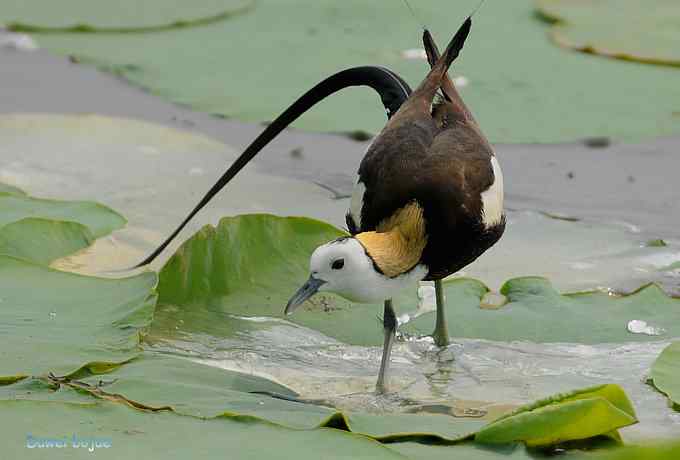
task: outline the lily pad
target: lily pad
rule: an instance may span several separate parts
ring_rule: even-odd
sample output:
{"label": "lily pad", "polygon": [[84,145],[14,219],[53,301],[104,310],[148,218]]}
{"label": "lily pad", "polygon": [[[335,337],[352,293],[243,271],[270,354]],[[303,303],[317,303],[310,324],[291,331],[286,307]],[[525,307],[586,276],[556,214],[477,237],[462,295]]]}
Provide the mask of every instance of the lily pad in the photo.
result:
{"label": "lily pad", "polygon": [[2,342],[0,349],[0,376],[37,375],[49,372],[64,374],[71,372],[88,362],[122,362],[137,354],[141,332],[150,324],[156,299],[154,291],[156,276],[151,272],[124,279],[107,279],[89,278],[57,271],[7,256],[0,256],[0,335]]}
{"label": "lily pad", "polygon": [[[180,320],[183,324],[174,330],[205,330],[206,326],[218,336],[230,335],[242,328],[237,316],[258,317],[282,317],[285,304],[295,290],[308,276],[309,257],[317,246],[343,235],[342,231],[322,222],[305,218],[287,218],[261,214],[222,218],[217,228],[208,225],[183,244],[168,261],[159,274],[159,315],[154,335],[163,335],[163,324]],[[288,318],[295,323],[309,327],[344,342],[361,345],[375,345],[381,342],[376,314],[381,310],[363,305],[356,305],[334,294],[320,294],[306,303],[296,314]],[[405,293],[404,304],[410,299],[412,308],[416,303],[415,293]],[[473,296],[466,290],[459,295],[466,300]]]}
{"label": "lily pad", "polygon": [[67,0],[56,3],[33,0],[2,0],[0,4],[0,23],[10,30],[36,32],[146,32],[200,25],[225,19],[236,14],[243,13],[253,6],[251,2],[235,0],[200,0],[189,3],[180,0],[138,1],[96,2],[85,0]]}
{"label": "lily pad", "polygon": [[[513,278],[505,283],[501,290],[509,302],[500,309],[492,310],[459,306],[455,300],[461,287],[455,280],[445,282],[445,293],[447,297],[447,315],[451,320],[449,326],[450,334],[455,337],[481,338],[504,341],[523,340],[538,342],[574,342],[588,344],[658,340],[670,337],[680,337],[680,299],[670,297],[657,285],[649,284],[628,295],[614,295],[607,292],[594,291],[560,294],[551,284],[549,280],[539,277]],[[628,333],[627,326],[632,319],[637,319],[664,330],[660,336]],[[423,317],[416,320],[413,325],[426,332],[433,319]],[[481,285],[478,292],[482,294]]]}
{"label": "lily pad", "polygon": [[665,348],[651,367],[651,384],[661,392],[667,395],[673,406],[676,410],[680,410],[680,342],[675,342]]}
{"label": "lily pad", "polygon": [[[332,0],[281,0],[260,2],[251,13],[201,27],[182,29],[160,34],[93,34],[86,40],[74,34],[35,34],[34,38],[42,48],[65,55],[76,55],[80,60],[120,76],[164,98],[201,111],[249,122],[270,121],[312,85],[337,70],[364,64],[384,65],[401,74],[412,86],[420,82],[429,68],[424,60],[403,59],[402,51],[421,47],[421,29],[401,2],[372,2],[349,0],[340,5]],[[495,142],[559,142],[597,136],[630,141],[680,132],[675,113],[680,95],[676,69],[657,66],[635,66],[621,61],[601,59],[559,49],[544,37],[549,26],[534,16],[534,0],[489,3],[475,17],[471,36],[452,73],[465,76],[469,82],[461,92],[490,139]],[[385,123],[384,110],[373,92],[356,88],[329,99],[294,123],[296,127],[323,132],[379,131]],[[434,0],[417,4],[417,14],[443,44],[479,1],[473,0],[458,1],[453,9],[449,0]],[[512,70],[498,72],[508,57],[512,55]],[[280,21],[295,10],[295,21]],[[304,57],[291,65],[291,55]],[[514,116],[519,107],[523,116]],[[655,88],[644,92],[638,88]],[[276,69],[274,74],[263,69]]]}
{"label": "lily pad", "polygon": [[562,395],[558,395],[521,408],[514,412],[505,416],[486,426],[475,435],[475,441],[484,444],[494,444],[521,441],[532,447],[542,447],[559,444],[568,441],[587,439],[605,435],[620,439],[615,430],[637,423],[633,407],[622,389],[616,385],[604,385]]}
{"label": "lily pad", "polygon": [[537,9],[542,15],[556,23],[550,31],[551,37],[559,45],[581,51],[627,60],[657,64],[680,66],[680,50],[677,45],[680,35],[677,20],[680,15],[680,4],[672,0],[657,0],[642,2],[635,0],[537,0]]}
{"label": "lily pad", "polygon": [[109,208],[98,203],[82,201],[63,201],[40,199],[31,197],[0,194],[0,208],[4,211],[0,215],[0,227],[27,218],[37,218],[76,222],[86,226],[95,238],[101,237],[125,225],[126,221],[122,216]]}
{"label": "lily pad", "polygon": [[170,412],[144,412],[115,403],[103,401],[93,405],[73,403],[29,401],[0,401],[0,410],[3,414],[0,424],[4,441],[3,452],[11,458],[32,458],[32,455],[44,454],[44,450],[37,447],[37,438],[66,438],[66,448],[49,450],[50,454],[71,458],[74,454],[93,455],[85,447],[73,448],[72,437],[110,442],[110,447],[93,448],[98,458],[106,459],[133,458],[162,458],[167,460],[193,457],[205,459],[223,459],[227,450],[230,458],[270,458],[273,452],[286,458],[315,459],[322,453],[324,458],[383,459],[403,459],[404,457],[371,439],[340,430],[322,428],[313,430],[295,430],[264,422],[252,418],[227,416],[204,420],[183,416]]}
{"label": "lily pad", "polygon": [[122,216],[109,208],[93,202],[74,202],[39,199],[19,194],[0,193],[0,207],[4,210],[0,219],[0,254],[8,255],[46,265],[57,259],[74,253],[91,245],[94,240],[124,226],[126,222]]}
{"label": "lily pad", "polygon": [[[284,218],[268,215],[244,215],[222,219],[217,228],[208,226],[188,240],[161,270],[159,286],[160,304],[154,326],[154,335],[160,337],[186,332],[209,333],[219,337],[228,337],[246,329],[272,327],[272,322],[245,322],[240,317],[282,317],[284,303],[307,277],[309,257],[316,246],[342,235],[341,231],[319,221],[300,218]],[[480,308],[480,302],[489,289],[481,282],[470,279],[452,279],[444,283],[451,336],[507,341],[524,340],[539,342],[575,342],[591,344],[607,342],[643,341],[680,336],[680,300],[667,296],[657,285],[648,285],[629,295],[617,296],[598,291],[568,294],[558,293],[544,277],[524,277],[507,281],[501,291],[510,301],[502,308],[494,310]],[[380,345],[382,337],[376,316],[381,312],[381,305],[355,305],[337,296],[323,293],[314,297],[287,320],[313,329],[343,342],[358,345]],[[415,311],[417,300],[414,292],[404,292],[395,299],[397,308],[416,317],[402,329],[406,332],[426,334],[432,330],[434,315]],[[628,333],[627,324],[633,318],[667,329],[661,337]]]}
{"label": "lily pad", "polygon": [[95,239],[89,229],[83,225],[75,222],[66,222],[35,218],[25,218],[13,223],[0,227],[0,254],[9,255],[26,260],[46,265],[57,259],[76,252],[81,249],[88,247]]}

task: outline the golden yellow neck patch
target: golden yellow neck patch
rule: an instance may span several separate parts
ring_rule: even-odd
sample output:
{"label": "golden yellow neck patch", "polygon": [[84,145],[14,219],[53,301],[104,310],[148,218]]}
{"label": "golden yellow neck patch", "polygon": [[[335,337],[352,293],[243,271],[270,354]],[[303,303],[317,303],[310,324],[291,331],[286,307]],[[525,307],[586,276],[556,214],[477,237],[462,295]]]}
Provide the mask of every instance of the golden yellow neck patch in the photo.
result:
{"label": "golden yellow neck patch", "polygon": [[425,222],[422,209],[417,202],[413,201],[393,214],[390,218],[383,220],[378,226],[376,231],[359,233],[355,237],[364,247],[384,274],[389,277],[396,277],[412,269],[419,261],[427,242],[427,236],[425,232]]}

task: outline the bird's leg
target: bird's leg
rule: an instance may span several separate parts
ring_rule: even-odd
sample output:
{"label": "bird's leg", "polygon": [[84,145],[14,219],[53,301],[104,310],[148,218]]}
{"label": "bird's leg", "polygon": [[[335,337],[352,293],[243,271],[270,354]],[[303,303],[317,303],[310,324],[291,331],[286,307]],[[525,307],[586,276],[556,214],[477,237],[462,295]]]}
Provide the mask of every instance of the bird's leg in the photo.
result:
{"label": "bird's leg", "polygon": [[376,386],[376,392],[380,394],[385,393],[387,389],[386,386],[387,375],[392,347],[395,339],[397,324],[396,315],[393,308],[391,299],[387,299],[384,304],[384,314],[383,318],[384,334],[384,343],[380,369],[378,379]]}
{"label": "bird's leg", "polygon": [[435,287],[436,307],[436,322],[435,329],[432,336],[436,345],[440,347],[446,347],[450,344],[445,315],[445,305],[443,288],[441,280],[435,280],[434,283]]}

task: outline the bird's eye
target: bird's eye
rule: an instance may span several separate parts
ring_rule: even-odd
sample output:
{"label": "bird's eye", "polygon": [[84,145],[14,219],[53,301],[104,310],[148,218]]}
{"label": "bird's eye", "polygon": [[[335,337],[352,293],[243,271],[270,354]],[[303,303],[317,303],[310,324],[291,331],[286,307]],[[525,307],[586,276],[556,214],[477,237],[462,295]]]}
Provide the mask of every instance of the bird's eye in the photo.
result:
{"label": "bird's eye", "polygon": [[336,260],[332,262],[331,268],[335,270],[339,270],[343,268],[344,266],[344,259],[342,258],[340,259],[336,259]]}

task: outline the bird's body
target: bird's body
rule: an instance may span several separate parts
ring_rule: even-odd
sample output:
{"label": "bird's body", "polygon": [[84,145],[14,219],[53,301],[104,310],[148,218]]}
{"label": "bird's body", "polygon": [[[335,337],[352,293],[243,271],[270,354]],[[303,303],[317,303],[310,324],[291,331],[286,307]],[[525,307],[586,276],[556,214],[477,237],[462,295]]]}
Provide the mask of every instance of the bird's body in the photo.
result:
{"label": "bird's body", "polygon": [[380,224],[411,203],[415,203],[422,208],[426,243],[417,262],[427,267],[426,281],[440,279],[458,271],[473,261],[496,242],[502,236],[505,221],[502,214],[502,173],[491,148],[472,120],[467,120],[454,111],[447,100],[434,107],[433,113],[408,111],[396,113],[370,147],[359,169],[359,178],[346,220],[351,233],[355,235],[376,230]]}

